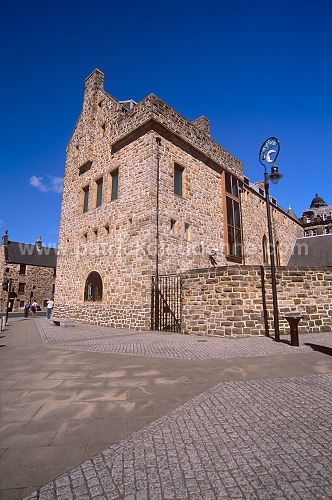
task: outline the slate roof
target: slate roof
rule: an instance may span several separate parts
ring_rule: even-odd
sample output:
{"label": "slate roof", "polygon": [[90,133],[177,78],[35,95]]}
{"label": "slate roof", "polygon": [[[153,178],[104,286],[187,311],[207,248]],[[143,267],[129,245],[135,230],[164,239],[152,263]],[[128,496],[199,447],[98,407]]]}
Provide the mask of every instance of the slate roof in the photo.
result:
{"label": "slate roof", "polygon": [[308,266],[321,267],[332,266],[332,234],[328,234],[324,235],[321,235],[309,237],[297,238],[293,251],[287,265],[300,267],[303,266]]}
{"label": "slate roof", "polygon": [[299,222],[299,218],[297,217],[295,213],[291,208],[290,206],[287,212],[288,215],[298,222]]}
{"label": "slate roof", "polygon": [[42,245],[39,249],[36,244],[28,244],[16,242],[8,241],[7,246],[5,249],[6,261],[9,263],[15,263],[31,265],[45,267],[51,267],[55,268],[57,259],[57,248],[43,247]]}

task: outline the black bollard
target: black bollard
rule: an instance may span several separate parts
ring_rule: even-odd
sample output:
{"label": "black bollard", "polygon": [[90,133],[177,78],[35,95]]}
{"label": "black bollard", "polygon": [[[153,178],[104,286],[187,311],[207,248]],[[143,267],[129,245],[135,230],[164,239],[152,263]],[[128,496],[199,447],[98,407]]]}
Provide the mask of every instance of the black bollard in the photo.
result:
{"label": "black bollard", "polygon": [[302,316],[298,314],[290,314],[284,317],[288,322],[290,326],[291,341],[290,345],[293,346],[299,346],[299,342],[298,325],[303,316]]}

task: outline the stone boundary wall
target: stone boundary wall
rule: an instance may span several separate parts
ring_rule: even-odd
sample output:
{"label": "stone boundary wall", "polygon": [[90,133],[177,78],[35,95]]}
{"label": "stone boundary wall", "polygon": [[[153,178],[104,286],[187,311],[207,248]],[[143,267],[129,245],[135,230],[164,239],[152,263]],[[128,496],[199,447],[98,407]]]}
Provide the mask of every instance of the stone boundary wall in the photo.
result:
{"label": "stone boundary wall", "polygon": [[[218,336],[243,336],[266,335],[267,331],[272,334],[273,307],[270,270],[269,266],[238,266],[193,270],[182,274],[182,333]],[[289,324],[284,318],[284,314],[296,312],[304,316],[299,325],[299,333],[313,333],[325,331],[332,331],[332,268],[304,267],[300,268],[278,267],[276,272],[280,329],[280,334],[289,334]]]}
{"label": "stone boundary wall", "polygon": [[85,302],[83,306],[77,305],[70,305],[66,306],[62,304],[55,303],[52,317],[57,318],[61,318],[73,320],[82,323],[94,324],[100,326],[104,326],[114,328],[118,328],[143,330],[149,330],[150,324],[150,307],[141,307],[134,305],[131,308],[119,305],[115,307],[107,307],[97,303],[90,304]]}

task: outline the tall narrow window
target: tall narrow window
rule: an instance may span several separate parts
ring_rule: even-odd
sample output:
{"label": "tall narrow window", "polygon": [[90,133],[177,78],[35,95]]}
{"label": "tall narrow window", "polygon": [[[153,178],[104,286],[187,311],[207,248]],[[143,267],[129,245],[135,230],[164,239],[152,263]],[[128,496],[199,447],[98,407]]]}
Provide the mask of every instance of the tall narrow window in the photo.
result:
{"label": "tall narrow window", "polygon": [[281,265],[280,254],[280,245],[278,240],[275,244],[275,262],[277,266],[279,266]]}
{"label": "tall narrow window", "polygon": [[83,200],[83,213],[87,212],[88,210],[89,192],[89,186],[85,186],[87,187],[83,188],[84,199]]}
{"label": "tall narrow window", "polygon": [[26,273],[26,264],[20,264],[20,267],[19,274],[25,275]]}
{"label": "tall narrow window", "polygon": [[262,241],[263,260],[263,263],[266,264],[269,262],[268,253],[268,247],[266,235],[264,235]]}
{"label": "tall narrow window", "polygon": [[118,169],[112,172],[111,173],[111,199],[112,201],[118,198],[118,177],[119,173]]}
{"label": "tall narrow window", "polygon": [[224,185],[226,193],[226,205],[227,227],[226,236],[228,257],[233,258],[238,260],[242,259],[242,239],[241,218],[240,211],[239,188],[238,179],[226,171],[224,174]]}
{"label": "tall narrow window", "polygon": [[174,167],[174,194],[176,194],[182,197],[183,195],[183,176],[184,168],[179,165],[175,164]]}
{"label": "tall narrow window", "polygon": [[96,203],[96,207],[98,207],[102,204],[102,200],[103,182],[103,178],[101,178],[96,181],[97,187],[97,194]]}

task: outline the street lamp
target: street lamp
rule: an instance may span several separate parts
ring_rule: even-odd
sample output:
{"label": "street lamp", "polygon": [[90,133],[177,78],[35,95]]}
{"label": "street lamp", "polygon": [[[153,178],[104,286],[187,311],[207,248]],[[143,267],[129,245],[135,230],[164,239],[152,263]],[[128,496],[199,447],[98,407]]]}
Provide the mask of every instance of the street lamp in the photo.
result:
{"label": "street lamp", "polygon": [[[276,280],[274,250],[271,217],[269,193],[269,179],[273,184],[277,184],[279,180],[284,176],[278,172],[278,168],[275,162],[280,150],[280,144],[278,139],[274,137],[271,137],[264,142],[259,153],[259,161],[264,167],[264,181],[267,215],[269,242],[269,247],[271,274],[272,285],[273,307],[275,342],[280,340],[278,309],[277,295]],[[271,166],[271,173],[268,175],[267,166],[265,162]]]}
{"label": "street lamp", "polygon": [[10,303],[11,295],[12,280],[10,277],[9,280],[5,280],[7,281],[7,287],[6,289],[8,293],[7,294],[7,298],[6,315],[5,323],[7,326],[8,322],[8,319]]}

